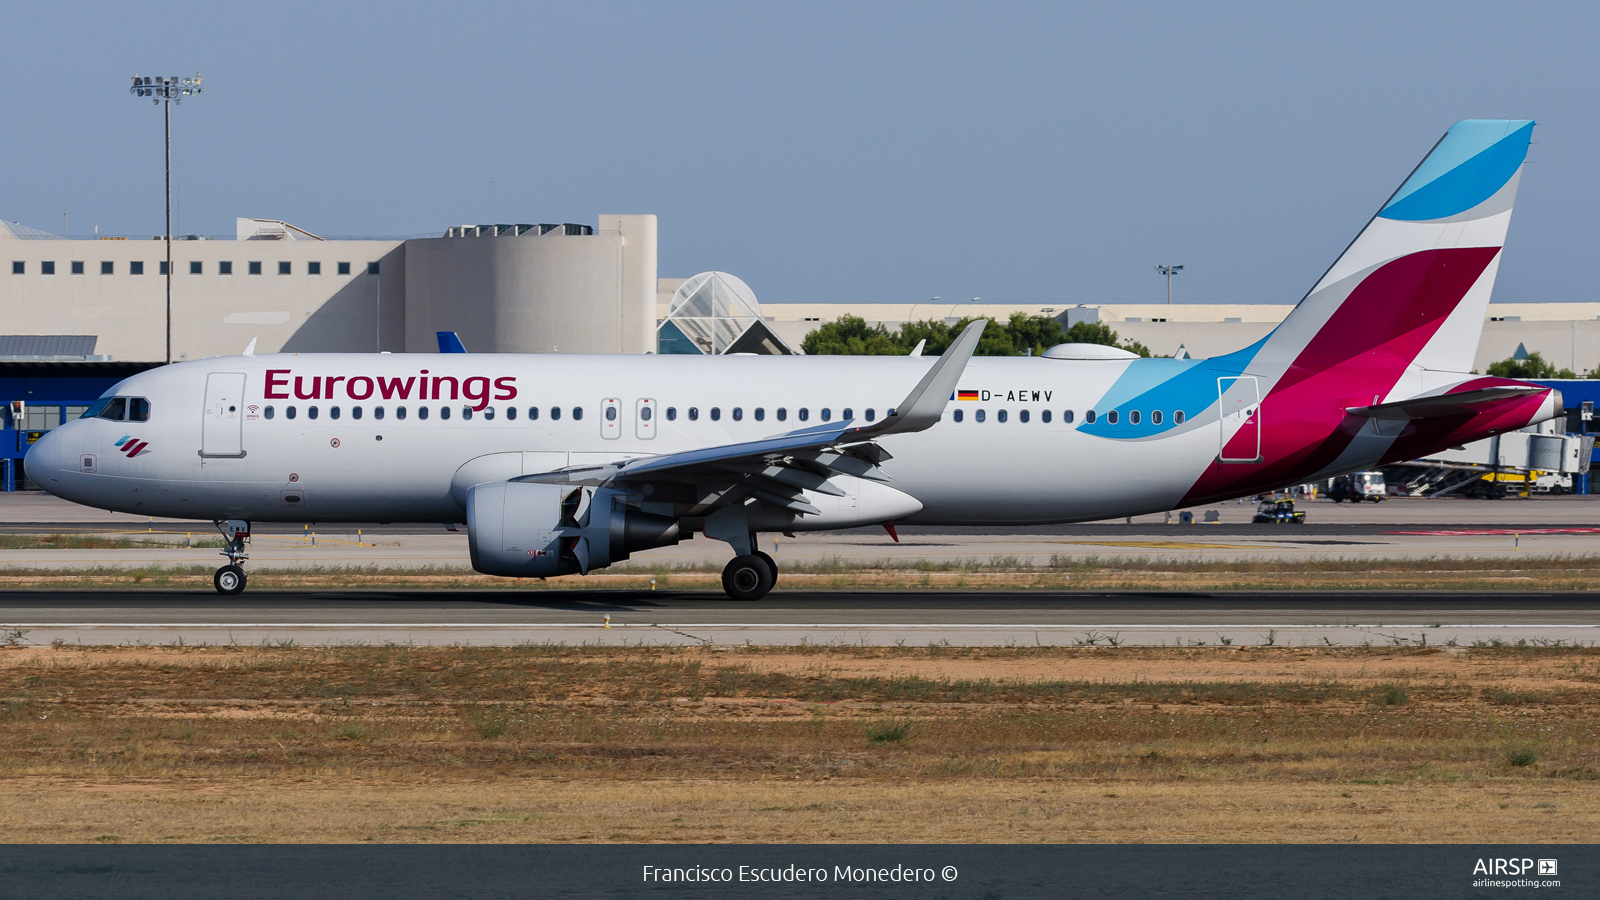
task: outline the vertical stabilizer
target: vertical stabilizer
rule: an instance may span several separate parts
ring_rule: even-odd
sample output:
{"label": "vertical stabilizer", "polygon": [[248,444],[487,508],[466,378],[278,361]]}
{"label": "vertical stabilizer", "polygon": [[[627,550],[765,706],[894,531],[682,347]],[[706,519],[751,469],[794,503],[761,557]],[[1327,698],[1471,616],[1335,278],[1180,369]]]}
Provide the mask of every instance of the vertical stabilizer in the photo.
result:
{"label": "vertical stabilizer", "polygon": [[1275,380],[1279,391],[1301,380],[1337,370],[1348,376],[1359,372],[1366,391],[1387,395],[1408,367],[1465,373],[1472,368],[1534,123],[1530,120],[1466,120],[1456,122],[1264,345],[1251,368]]}

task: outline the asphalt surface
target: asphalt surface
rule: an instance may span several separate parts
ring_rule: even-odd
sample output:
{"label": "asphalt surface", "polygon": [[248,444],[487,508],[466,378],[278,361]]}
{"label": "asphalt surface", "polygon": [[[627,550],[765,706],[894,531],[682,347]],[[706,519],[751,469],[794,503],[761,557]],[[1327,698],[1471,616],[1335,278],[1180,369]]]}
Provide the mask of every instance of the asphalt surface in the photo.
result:
{"label": "asphalt surface", "polygon": [[203,592],[142,591],[0,592],[0,639],[15,633],[17,643],[147,644],[416,644],[420,645],[609,644],[684,645],[714,644],[983,645],[1315,645],[1469,645],[1496,641],[1593,645],[1600,640],[1600,593],[1262,593],[778,592],[759,602],[737,603],[718,594],[665,592],[446,592],[252,591],[234,599]]}
{"label": "asphalt surface", "polygon": [[[1190,538],[1234,536],[1331,537],[1379,536],[1401,532],[1425,533],[1466,529],[1476,531],[1527,531],[1593,528],[1600,534],[1600,517],[1592,525],[1567,522],[1532,522],[1520,520],[1473,522],[1469,525],[1447,525],[1436,522],[1376,522],[1287,525],[1239,523],[1172,527],[1159,522],[1111,523],[1088,523],[1036,526],[899,526],[896,531],[903,537],[1073,536],[1170,537],[1180,533]],[[37,522],[0,522],[0,534],[97,534],[130,532],[213,537],[215,530],[209,522],[155,522],[132,528],[125,522]],[[392,523],[252,523],[252,532],[267,535],[300,535],[309,527],[325,532],[397,535],[429,535],[447,533],[444,524]],[[882,527],[836,530],[830,534],[883,537]]]}

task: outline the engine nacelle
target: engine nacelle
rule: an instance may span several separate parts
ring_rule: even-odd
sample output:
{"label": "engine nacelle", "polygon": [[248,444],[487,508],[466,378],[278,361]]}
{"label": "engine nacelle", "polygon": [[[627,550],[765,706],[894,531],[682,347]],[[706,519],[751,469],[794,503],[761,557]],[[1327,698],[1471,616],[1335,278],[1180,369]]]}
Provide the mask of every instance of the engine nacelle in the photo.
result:
{"label": "engine nacelle", "polygon": [[608,489],[524,482],[499,482],[474,485],[466,493],[466,513],[472,568],[486,574],[513,577],[543,577],[589,571],[628,558],[631,552],[675,544],[681,539],[677,518],[644,513],[626,506],[624,493]]}

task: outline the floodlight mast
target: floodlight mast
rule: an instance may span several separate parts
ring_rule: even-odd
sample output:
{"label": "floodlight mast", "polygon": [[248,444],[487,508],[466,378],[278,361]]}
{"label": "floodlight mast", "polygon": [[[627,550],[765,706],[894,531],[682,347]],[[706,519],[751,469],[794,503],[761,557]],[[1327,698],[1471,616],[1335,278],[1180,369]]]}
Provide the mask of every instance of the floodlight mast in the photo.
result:
{"label": "floodlight mast", "polygon": [[1185,269],[1183,265],[1158,265],[1155,267],[1158,272],[1166,277],[1167,283],[1167,305],[1171,305],[1172,301],[1172,275]]}
{"label": "floodlight mast", "polygon": [[172,344],[172,247],[171,134],[171,106],[184,98],[202,94],[202,76],[198,73],[191,78],[134,75],[130,93],[139,97],[150,97],[158,106],[164,103],[165,121],[166,218],[165,240],[166,304],[165,355],[167,364],[173,363]]}

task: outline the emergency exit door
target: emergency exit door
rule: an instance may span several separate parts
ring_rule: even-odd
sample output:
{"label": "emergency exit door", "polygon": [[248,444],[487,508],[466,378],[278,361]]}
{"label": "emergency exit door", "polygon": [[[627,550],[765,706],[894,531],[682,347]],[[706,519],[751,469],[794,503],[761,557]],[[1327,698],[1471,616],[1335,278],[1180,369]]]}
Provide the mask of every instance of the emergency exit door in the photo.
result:
{"label": "emergency exit door", "polygon": [[243,399],[246,376],[241,373],[210,373],[207,378],[204,416],[202,426],[202,444],[200,452],[201,457],[244,457],[245,453],[242,444]]}
{"label": "emergency exit door", "polygon": [[1262,422],[1258,381],[1255,376],[1219,377],[1218,383],[1221,424],[1219,461],[1223,463],[1261,463],[1261,432]]}

